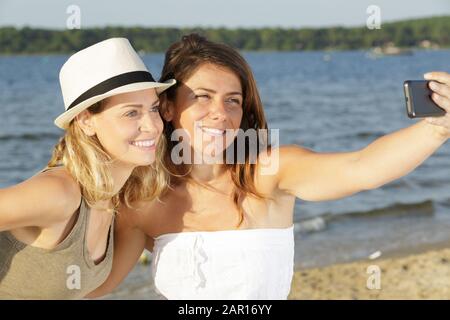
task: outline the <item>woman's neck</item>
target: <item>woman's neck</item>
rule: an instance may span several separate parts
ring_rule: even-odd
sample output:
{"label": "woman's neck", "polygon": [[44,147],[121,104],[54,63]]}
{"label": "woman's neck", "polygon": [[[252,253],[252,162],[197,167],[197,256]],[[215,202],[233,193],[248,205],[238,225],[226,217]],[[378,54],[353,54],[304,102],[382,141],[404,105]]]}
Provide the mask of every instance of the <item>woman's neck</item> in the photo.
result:
{"label": "woman's neck", "polygon": [[125,165],[121,164],[113,164],[110,170],[111,170],[111,175],[114,183],[114,187],[113,192],[115,194],[119,193],[119,192],[125,184],[131,175],[131,174],[135,167]]}
{"label": "woman's neck", "polygon": [[210,184],[218,181],[222,179],[227,171],[223,164],[193,164],[191,172],[190,177],[197,181],[202,183],[206,183]]}
{"label": "woman's neck", "polygon": [[[112,191],[113,195],[117,195],[130,177],[134,167],[124,165],[115,163],[109,168],[110,172],[113,182],[113,189]],[[111,210],[112,206],[112,202],[110,198],[109,200],[104,200],[96,202],[94,206],[97,210],[107,210],[105,211]]]}

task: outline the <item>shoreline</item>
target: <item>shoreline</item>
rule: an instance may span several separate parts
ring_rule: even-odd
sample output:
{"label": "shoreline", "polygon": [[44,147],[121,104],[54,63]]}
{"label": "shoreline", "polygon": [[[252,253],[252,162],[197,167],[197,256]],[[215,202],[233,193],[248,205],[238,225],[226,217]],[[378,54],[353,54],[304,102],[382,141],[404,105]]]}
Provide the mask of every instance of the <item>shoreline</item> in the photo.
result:
{"label": "shoreline", "polygon": [[313,299],[326,300],[330,299],[343,300],[363,300],[434,299],[450,299],[450,243],[443,243],[433,247],[429,246],[406,252],[395,252],[373,260],[367,259],[330,265],[324,267],[296,270],[293,278],[289,300],[309,300]]}
{"label": "shoreline", "polygon": [[450,251],[450,239],[437,243],[426,243],[418,244],[413,247],[403,248],[392,251],[388,251],[382,252],[378,251],[380,254],[376,258],[372,259],[369,256],[365,258],[355,258],[348,260],[343,260],[332,263],[320,265],[309,267],[304,267],[297,265],[294,266],[294,273],[299,272],[305,271],[322,269],[329,268],[335,266],[347,265],[362,262],[372,263],[372,264],[387,260],[396,260],[401,259],[412,256],[417,256],[425,254],[432,251],[443,251],[448,248]]}

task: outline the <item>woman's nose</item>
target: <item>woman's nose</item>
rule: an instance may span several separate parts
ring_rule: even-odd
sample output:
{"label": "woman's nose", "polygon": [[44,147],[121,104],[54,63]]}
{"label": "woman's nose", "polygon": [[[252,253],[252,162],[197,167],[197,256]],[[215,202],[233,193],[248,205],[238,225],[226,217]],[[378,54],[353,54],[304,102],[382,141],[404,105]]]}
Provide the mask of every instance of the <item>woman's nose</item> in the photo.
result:
{"label": "woman's nose", "polygon": [[140,129],[141,131],[148,132],[152,134],[157,134],[158,132],[158,122],[162,121],[159,115],[152,115],[148,113],[146,113],[142,118]]}
{"label": "woman's nose", "polygon": [[222,120],[226,118],[226,109],[225,102],[222,100],[218,100],[213,102],[211,108],[210,112],[211,118],[212,118],[216,120]]}

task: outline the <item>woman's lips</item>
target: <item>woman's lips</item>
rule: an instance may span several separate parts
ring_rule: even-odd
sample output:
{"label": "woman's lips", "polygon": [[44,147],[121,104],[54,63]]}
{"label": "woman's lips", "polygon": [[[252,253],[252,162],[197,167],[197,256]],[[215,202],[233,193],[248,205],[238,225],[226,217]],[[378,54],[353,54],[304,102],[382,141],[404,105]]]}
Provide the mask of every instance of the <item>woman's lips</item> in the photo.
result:
{"label": "woman's lips", "polygon": [[204,126],[200,126],[202,127],[199,127],[203,132],[209,135],[214,136],[223,136],[225,134],[226,130],[222,129],[209,127]]}
{"label": "woman's lips", "polygon": [[130,142],[130,144],[141,149],[147,150],[151,150],[155,148],[155,143],[156,143],[155,139],[150,139],[146,140],[142,140],[134,141]]}

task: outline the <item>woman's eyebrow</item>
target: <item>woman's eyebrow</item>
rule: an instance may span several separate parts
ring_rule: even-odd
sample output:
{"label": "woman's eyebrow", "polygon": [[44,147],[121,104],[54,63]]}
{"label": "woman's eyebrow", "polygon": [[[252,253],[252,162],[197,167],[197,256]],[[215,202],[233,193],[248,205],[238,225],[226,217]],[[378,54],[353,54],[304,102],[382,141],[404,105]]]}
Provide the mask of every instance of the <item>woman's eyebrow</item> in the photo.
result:
{"label": "woman's eyebrow", "polygon": [[[126,103],[120,107],[122,108],[120,109],[130,107],[136,107],[141,108],[144,106],[141,104],[130,103]],[[154,101],[151,105],[154,106],[158,105],[160,102],[160,100],[158,99]]]}
{"label": "woman's eyebrow", "polygon": [[129,107],[137,107],[141,108],[142,106],[142,104],[136,104],[128,103],[130,104],[125,104],[121,106],[121,109]]}
{"label": "woman's eyebrow", "polygon": [[199,88],[195,88],[194,90],[202,90],[213,93],[217,93],[216,92],[215,90],[201,87],[197,87]]}

